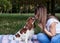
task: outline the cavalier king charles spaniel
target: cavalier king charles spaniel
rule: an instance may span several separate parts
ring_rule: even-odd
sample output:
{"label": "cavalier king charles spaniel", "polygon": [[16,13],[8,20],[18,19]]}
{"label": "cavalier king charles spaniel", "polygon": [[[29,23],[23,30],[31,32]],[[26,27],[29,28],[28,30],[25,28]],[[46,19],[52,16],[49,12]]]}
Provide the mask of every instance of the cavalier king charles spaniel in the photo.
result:
{"label": "cavalier king charles spaniel", "polygon": [[25,26],[22,28],[16,33],[14,38],[12,39],[17,40],[24,41],[24,43],[28,43],[28,40],[31,40],[33,35],[34,35],[34,31],[35,25],[34,26],[35,18],[33,17],[29,17],[26,22]]}

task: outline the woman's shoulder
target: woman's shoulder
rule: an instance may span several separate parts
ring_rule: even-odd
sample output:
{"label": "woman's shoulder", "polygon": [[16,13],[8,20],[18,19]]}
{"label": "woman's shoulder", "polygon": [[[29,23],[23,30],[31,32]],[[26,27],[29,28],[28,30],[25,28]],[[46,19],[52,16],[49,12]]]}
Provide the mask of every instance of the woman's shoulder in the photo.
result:
{"label": "woman's shoulder", "polygon": [[49,22],[59,22],[59,20],[55,18],[50,18],[46,21]]}
{"label": "woman's shoulder", "polygon": [[47,22],[56,21],[56,22],[59,21],[56,16],[50,15],[49,14]]}
{"label": "woman's shoulder", "polygon": [[58,22],[57,23],[60,21],[55,18],[49,18],[47,21],[46,25],[50,25],[54,22]]}

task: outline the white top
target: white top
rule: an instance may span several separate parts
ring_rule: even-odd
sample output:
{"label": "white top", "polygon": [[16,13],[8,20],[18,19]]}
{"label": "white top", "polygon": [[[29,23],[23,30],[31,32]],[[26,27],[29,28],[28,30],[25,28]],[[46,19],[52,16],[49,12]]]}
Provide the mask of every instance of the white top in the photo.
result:
{"label": "white top", "polygon": [[57,22],[56,27],[56,33],[60,33],[60,23],[57,19],[53,18],[52,18],[48,19],[48,20],[46,24],[47,29],[49,32],[49,28],[50,26],[53,22]]}

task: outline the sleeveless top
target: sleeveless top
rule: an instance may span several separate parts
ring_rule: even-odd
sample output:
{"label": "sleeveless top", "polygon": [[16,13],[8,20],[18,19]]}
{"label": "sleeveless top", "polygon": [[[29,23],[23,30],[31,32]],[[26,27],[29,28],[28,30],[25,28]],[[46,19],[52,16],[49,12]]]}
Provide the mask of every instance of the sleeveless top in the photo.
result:
{"label": "sleeveless top", "polygon": [[60,33],[60,23],[57,19],[53,18],[52,18],[48,19],[48,20],[46,24],[46,27],[49,32],[49,28],[50,26],[53,22],[57,22],[56,27],[56,34]]}

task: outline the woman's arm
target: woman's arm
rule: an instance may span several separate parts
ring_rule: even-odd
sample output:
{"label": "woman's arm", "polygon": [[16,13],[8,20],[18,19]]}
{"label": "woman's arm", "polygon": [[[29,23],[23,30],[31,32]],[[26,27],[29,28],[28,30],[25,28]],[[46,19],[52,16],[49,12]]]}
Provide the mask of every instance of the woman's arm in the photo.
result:
{"label": "woman's arm", "polygon": [[45,26],[44,30],[42,24],[38,24],[38,25],[43,31],[45,33],[50,37],[53,37],[56,33],[56,22],[54,22],[50,25],[49,29],[50,27],[50,31],[47,30]]}
{"label": "woman's arm", "polygon": [[56,22],[54,22],[50,25],[49,29],[50,27],[50,33],[45,27],[44,32],[50,37],[54,37],[52,36],[56,35]]}
{"label": "woman's arm", "polygon": [[38,25],[43,32],[43,28],[42,23],[39,23]]}

